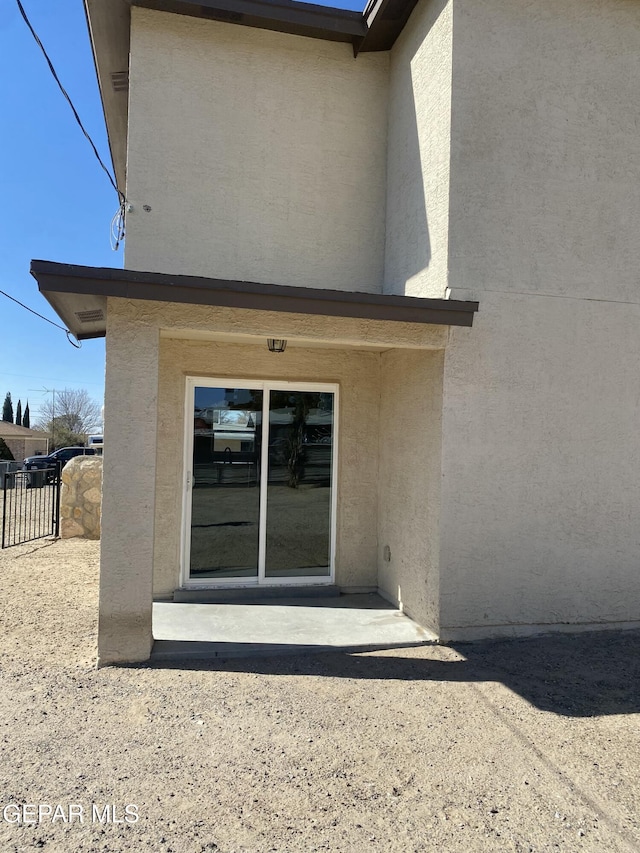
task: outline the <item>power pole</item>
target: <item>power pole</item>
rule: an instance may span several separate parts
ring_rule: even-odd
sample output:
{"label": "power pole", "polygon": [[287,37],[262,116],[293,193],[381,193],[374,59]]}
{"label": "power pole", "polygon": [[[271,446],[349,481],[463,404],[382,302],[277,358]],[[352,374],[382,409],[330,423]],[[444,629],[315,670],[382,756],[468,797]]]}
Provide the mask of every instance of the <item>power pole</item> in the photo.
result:
{"label": "power pole", "polygon": [[52,408],[51,431],[51,437],[52,443],[55,443],[55,401],[56,389],[48,389],[44,387],[40,389],[27,389],[30,391],[41,392],[39,393],[47,394],[52,393]]}

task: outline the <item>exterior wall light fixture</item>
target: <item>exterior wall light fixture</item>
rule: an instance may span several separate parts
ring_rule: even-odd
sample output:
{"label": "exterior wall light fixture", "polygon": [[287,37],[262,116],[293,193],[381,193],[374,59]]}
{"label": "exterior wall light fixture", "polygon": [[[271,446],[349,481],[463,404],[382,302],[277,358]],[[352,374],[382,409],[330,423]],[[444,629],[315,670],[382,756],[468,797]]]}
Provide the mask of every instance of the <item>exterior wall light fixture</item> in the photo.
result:
{"label": "exterior wall light fixture", "polygon": [[281,353],[285,351],[287,344],[287,340],[283,339],[267,339],[268,348],[270,352]]}

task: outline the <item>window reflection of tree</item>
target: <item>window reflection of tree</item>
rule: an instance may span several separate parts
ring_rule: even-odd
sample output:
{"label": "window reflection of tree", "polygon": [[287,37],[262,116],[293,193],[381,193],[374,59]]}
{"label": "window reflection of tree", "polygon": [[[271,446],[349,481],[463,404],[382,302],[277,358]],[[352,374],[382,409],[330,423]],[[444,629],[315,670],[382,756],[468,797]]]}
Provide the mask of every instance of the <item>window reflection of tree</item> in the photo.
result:
{"label": "window reflection of tree", "polygon": [[[286,465],[286,481],[290,488],[297,489],[304,478],[305,444],[325,444],[330,446],[332,441],[332,428],[333,394],[325,392],[294,392],[287,390],[270,390],[269,411],[287,414],[290,418],[288,423],[281,424],[271,419],[270,445],[271,451],[270,456],[274,464]],[[241,389],[241,394],[235,389],[225,389],[226,408],[220,410],[220,422],[227,424],[240,424],[240,420],[233,420],[233,412],[246,418],[246,427],[256,429],[256,443],[258,447],[260,430],[256,428],[252,412],[262,412],[263,390]],[[309,424],[309,414],[314,411],[327,416],[329,422],[324,424]]]}

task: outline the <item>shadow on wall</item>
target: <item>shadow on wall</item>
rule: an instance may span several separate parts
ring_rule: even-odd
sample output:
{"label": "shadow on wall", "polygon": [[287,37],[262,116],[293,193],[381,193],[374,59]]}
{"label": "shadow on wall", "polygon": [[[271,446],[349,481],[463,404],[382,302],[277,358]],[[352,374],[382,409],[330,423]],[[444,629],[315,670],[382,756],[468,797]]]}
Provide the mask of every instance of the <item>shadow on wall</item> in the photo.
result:
{"label": "shadow on wall", "polygon": [[408,280],[426,270],[430,263],[432,255],[427,212],[427,205],[424,180],[422,176],[422,164],[419,132],[413,83],[410,73],[405,84],[411,87],[411,110],[403,156],[403,170],[406,174],[402,195],[397,201],[400,207],[394,238],[398,247],[402,246],[402,250],[392,256],[395,268],[392,272],[390,284],[392,292],[406,296]]}
{"label": "shadow on wall", "polygon": [[467,659],[460,661],[437,661],[433,647],[426,647],[422,658],[402,657],[402,651],[396,655],[370,656],[336,653],[225,660],[197,660],[152,664],[152,668],[189,669],[214,672],[244,672],[271,675],[309,675],[332,678],[408,681],[477,683],[491,681],[500,682],[540,710],[571,717],[580,717],[640,713],[640,631],[605,631],[585,634],[549,635],[542,637],[459,644],[452,647]]}
{"label": "shadow on wall", "polygon": [[[449,146],[448,131],[440,140],[438,136],[439,121],[448,121],[441,113],[447,100],[439,90],[439,79],[431,77],[430,59],[441,59],[437,36],[429,40],[430,33],[447,4],[446,0],[439,0],[421,9],[422,20],[413,27],[408,43],[402,45],[392,76],[389,133],[386,251],[385,256],[385,292],[401,295],[426,295],[424,284],[416,282],[412,288],[408,281],[428,269],[432,259],[432,251],[427,210],[427,204],[435,205],[437,200],[427,197],[441,190],[441,159],[448,157]],[[418,61],[415,55],[422,50],[423,54]],[[441,202],[448,205],[448,193]],[[418,110],[422,119],[422,130],[418,119]],[[444,153],[438,150],[438,144],[444,146]],[[448,50],[444,42],[441,50]],[[416,95],[421,101],[416,105]]]}

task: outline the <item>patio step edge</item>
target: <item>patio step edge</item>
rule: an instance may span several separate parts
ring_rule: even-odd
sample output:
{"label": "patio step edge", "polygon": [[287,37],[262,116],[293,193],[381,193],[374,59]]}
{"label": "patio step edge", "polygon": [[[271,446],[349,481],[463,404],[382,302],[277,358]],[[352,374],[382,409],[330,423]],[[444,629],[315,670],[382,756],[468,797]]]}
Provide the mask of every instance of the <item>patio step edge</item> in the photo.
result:
{"label": "patio step edge", "polygon": [[334,585],[320,585],[316,586],[292,587],[255,587],[250,588],[194,590],[180,589],[174,590],[173,601],[179,603],[209,603],[213,604],[238,603],[261,601],[269,601],[275,599],[308,599],[327,598],[341,595],[339,587]]}
{"label": "patio step edge", "polygon": [[359,653],[416,647],[428,645],[438,645],[437,637],[429,637],[422,640],[373,644],[349,645],[342,646],[336,645],[256,644],[203,642],[191,641],[155,640],[149,663],[164,661],[181,661],[201,659],[222,660],[234,658],[247,658],[335,653]]}

